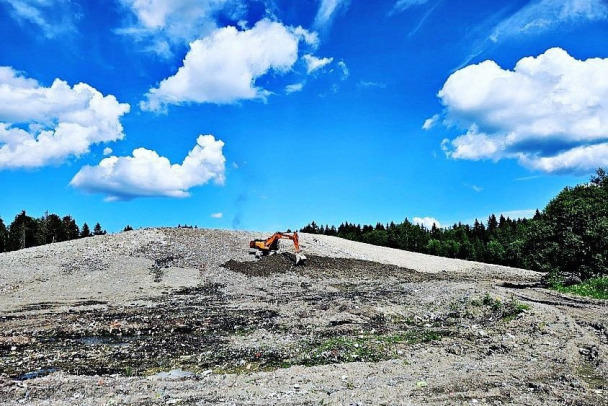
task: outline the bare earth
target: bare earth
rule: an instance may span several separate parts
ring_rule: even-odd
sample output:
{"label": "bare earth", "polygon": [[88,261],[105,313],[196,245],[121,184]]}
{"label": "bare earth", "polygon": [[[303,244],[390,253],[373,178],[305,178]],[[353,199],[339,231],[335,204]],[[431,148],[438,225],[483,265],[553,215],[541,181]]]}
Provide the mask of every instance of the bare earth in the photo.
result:
{"label": "bare earth", "polygon": [[608,405],[608,308],[603,301],[564,295],[542,288],[540,274],[524,270],[442,258],[367,245],[325,236],[300,235],[308,260],[304,266],[294,267],[289,258],[289,241],[282,242],[280,254],[258,259],[249,254],[248,241],[268,235],[233,231],[182,229],[144,229],[0,254],[0,398],[5,405],[201,405],[336,404],[381,405],[460,404],[521,405]]}

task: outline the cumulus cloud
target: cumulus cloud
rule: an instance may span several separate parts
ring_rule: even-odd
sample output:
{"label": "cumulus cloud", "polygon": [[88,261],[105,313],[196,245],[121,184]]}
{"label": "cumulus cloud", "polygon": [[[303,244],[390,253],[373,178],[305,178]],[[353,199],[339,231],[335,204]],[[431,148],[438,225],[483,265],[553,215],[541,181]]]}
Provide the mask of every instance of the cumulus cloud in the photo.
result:
{"label": "cumulus cloud", "polygon": [[300,38],[313,49],[316,49],[320,44],[318,33],[314,31],[310,31],[299,26],[292,29],[294,34],[299,38]]}
{"label": "cumulus cloud", "polygon": [[59,163],[72,156],[79,156],[88,152],[91,145],[119,140],[124,137],[123,128],[119,120],[130,108],[128,104],[119,103],[113,95],[105,96],[88,84],[80,83],[71,87],[64,81],[56,79],[50,87],[41,86],[36,80],[27,78],[12,68],[0,66],[0,169],[7,168],[39,167],[52,163]]}
{"label": "cumulus cloud", "polygon": [[523,164],[531,168],[545,172],[552,173],[565,173],[569,172],[580,173],[588,172],[597,168],[605,166],[608,162],[608,142],[598,144],[575,147],[566,151],[559,153],[554,156],[543,157],[532,159],[525,155],[520,158]]}
{"label": "cumulus cloud", "polygon": [[222,212],[218,212],[216,213],[212,213],[210,217],[213,218],[218,219],[223,218],[223,214]]}
{"label": "cumulus cloud", "polygon": [[146,45],[146,49],[162,56],[170,56],[172,52],[172,47],[177,44],[186,44],[193,40],[209,34],[218,28],[216,22],[217,17],[224,14],[234,19],[240,18],[246,10],[246,2],[241,0],[120,0],[123,6],[131,12],[135,19],[131,24],[119,30],[119,33],[132,36]]}
{"label": "cumulus cloud", "polygon": [[460,136],[453,140],[444,139],[440,145],[447,156],[457,159],[477,160],[489,158],[499,159],[499,147],[498,142],[491,137],[485,134],[479,134],[477,126],[473,124],[467,134]]}
{"label": "cumulus cloud", "polygon": [[604,20],[608,18],[608,8],[603,0],[537,0],[529,3],[514,14],[501,22],[495,27],[490,37],[492,41],[496,42],[505,37],[522,34],[536,33],[546,30],[552,29],[564,23],[576,23],[582,21],[591,21]]}
{"label": "cumulus cloud", "polygon": [[309,54],[305,54],[302,58],[305,62],[307,67],[307,73],[309,74],[318,70],[324,67],[332,62],[334,58],[319,58]]}
{"label": "cumulus cloud", "polygon": [[272,70],[278,73],[287,73],[298,59],[298,47],[301,40],[307,41],[303,34],[304,29],[287,27],[280,23],[265,19],[259,21],[251,30],[241,31],[231,26],[216,30],[209,36],[190,43],[190,49],[176,74],[161,81],[158,87],[150,89],[146,101],[140,105],[144,109],[157,111],[169,104],[177,104],[189,102],[227,104],[249,99],[266,99],[271,92],[255,85],[256,79]]}
{"label": "cumulus cloud", "polygon": [[157,196],[180,198],[189,196],[188,190],[193,187],[203,185],[213,180],[218,184],[223,184],[225,175],[225,158],[222,151],[224,144],[221,140],[216,140],[213,135],[200,135],[197,140],[197,144],[188,154],[181,164],[171,164],[168,158],[159,156],[157,152],[143,148],[134,149],[132,157],[120,157],[112,156],[104,159],[96,166],[84,166],[71,180],[70,185],[89,193],[98,193],[105,194],[108,201],[121,200],[128,200],[140,197],[153,197]]}
{"label": "cumulus cloud", "polygon": [[424,217],[422,218],[418,217],[414,217],[413,219],[413,223],[416,224],[421,225],[428,229],[431,229],[434,223],[437,228],[441,228],[441,224],[435,218],[431,217]]}
{"label": "cumulus cloud", "polygon": [[105,149],[104,147],[103,154],[105,156],[110,155],[113,151],[110,147],[106,147]]}
{"label": "cumulus cloud", "polygon": [[316,30],[322,30],[328,28],[331,24],[335,15],[340,9],[344,9],[348,7],[350,0],[320,0],[320,5],[314,21],[313,26]]}
{"label": "cumulus cloud", "polygon": [[438,94],[446,108],[446,122],[451,125],[467,128],[467,133],[452,140],[444,139],[441,146],[449,157],[469,160],[515,158],[525,167],[551,173],[583,173],[605,165],[608,160],[608,59],[596,58],[577,60],[560,48],[554,48],[537,57],[527,57],[520,60],[513,70],[505,70],[492,61],[485,61],[477,65],[471,65],[457,71],[450,76]]}
{"label": "cumulus cloud", "polygon": [[42,31],[47,38],[53,38],[66,33],[75,32],[75,22],[80,16],[77,5],[73,4],[71,0],[0,0],[0,3],[4,3],[7,7],[11,16],[21,24],[32,24]]}

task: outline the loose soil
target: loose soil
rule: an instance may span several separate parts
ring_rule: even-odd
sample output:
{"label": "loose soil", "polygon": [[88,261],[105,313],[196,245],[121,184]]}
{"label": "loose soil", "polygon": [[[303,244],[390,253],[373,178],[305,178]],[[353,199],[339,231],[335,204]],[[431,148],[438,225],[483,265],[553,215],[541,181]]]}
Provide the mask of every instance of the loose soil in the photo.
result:
{"label": "loose soil", "polygon": [[[321,236],[301,236],[307,259],[303,266],[294,266],[292,248],[285,244],[277,254],[256,259],[247,253],[247,241],[262,235],[211,230],[157,229],[136,231],[0,255],[0,391],[4,404],[61,405],[131,404],[153,405],[254,404],[437,404],[608,405],[606,350],[608,346],[608,310],[604,302],[561,294],[541,287],[542,275],[522,270],[472,263],[412,255]],[[78,295],[71,295],[53,284],[55,278],[70,286]]]}

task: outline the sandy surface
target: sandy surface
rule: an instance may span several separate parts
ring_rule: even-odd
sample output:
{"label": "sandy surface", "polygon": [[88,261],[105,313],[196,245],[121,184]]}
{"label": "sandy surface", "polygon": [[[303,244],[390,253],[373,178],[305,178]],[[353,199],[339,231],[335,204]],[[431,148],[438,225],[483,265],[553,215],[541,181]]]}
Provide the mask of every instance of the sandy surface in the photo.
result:
{"label": "sandy surface", "polygon": [[[513,404],[530,405],[555,404],[608,405],[606,351],[608,344],[608,309],[603,301],[572,297],[543,289],[539,284],[542,275],[530,271],[436,257],[356,243],[326,236],[301,235],[301,244],[309,260],[304,267],[294,267],[285,255],[257,259],[249,254],[248,241],[266,235],[232,231],[176,229],[145,229],[0,254],[0,397],[6,405],[203,404]],[[281,251],[290,252],[289,241],[283,241]]]}

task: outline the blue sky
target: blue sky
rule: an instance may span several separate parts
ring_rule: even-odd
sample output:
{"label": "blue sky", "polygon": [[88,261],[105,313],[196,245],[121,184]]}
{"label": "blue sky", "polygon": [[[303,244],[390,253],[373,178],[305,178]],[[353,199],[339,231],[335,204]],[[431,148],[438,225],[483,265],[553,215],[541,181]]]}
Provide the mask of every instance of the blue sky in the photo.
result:
{"label": "blue sky", "polygon": [[514,217],[527,216],[546,205],[563,187],[586,181],[597,167],[608,166],[608,2],[600,0],[469,1],[449,0],[389,0],[372,2],[356,0],[254,1],[232,0],[126,0],[104,1],[54,0],[0,0],[0,141],[0,215],[7,224],[23,209],[36,218],[46,211],[75,217],[79,224],[100,222],[108,231],[119,231],[128,224],[134,227],[188,225],[270,231],[301,227],[313,220],[320,224],[399,222],[406,218],[449,225],[501,213]]}

